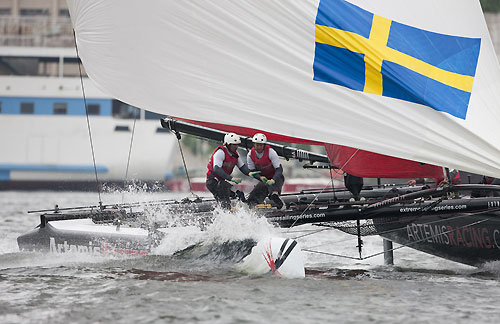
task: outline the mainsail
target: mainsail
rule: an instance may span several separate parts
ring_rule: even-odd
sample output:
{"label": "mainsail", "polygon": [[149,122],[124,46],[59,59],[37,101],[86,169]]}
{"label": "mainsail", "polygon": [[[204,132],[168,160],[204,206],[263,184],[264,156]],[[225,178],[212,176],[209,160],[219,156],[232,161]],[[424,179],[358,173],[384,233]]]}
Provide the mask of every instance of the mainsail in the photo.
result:
{"label": "mainsail", "polygon": [[245,0],[193,1],[152,0],[145,2],[130,0],[68,0],[80,55],[88,76],[104,91],[121,100],[142,108],[182,118],[262,130],[285,136],[352,147],[395,157],[500,177],[500,133],[497,129],[500,119],[500,70],[478,0],[403,1],[397,0],[279,0]]}

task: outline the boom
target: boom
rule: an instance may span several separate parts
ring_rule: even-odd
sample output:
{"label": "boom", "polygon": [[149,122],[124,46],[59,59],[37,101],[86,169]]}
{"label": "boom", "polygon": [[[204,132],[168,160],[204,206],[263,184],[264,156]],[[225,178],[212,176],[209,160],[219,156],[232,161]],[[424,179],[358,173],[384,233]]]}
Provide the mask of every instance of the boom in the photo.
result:
{"label": "boom", "polygon": [[[169,129],[179,137],[181,132],[183,133],[217,141],[222,142],[225,134],[225,132],[189,123],[167,117],[161,120],[162,127]],[[269,142],[267,144],[275,150],[277,154],[287,160],[292,159],[297,159],[300,161],[318,162],[330,164],[329,158],[325,155],[311,152]],[[241,136],[241,146],[250,149],[253,147],[252,138]]]}

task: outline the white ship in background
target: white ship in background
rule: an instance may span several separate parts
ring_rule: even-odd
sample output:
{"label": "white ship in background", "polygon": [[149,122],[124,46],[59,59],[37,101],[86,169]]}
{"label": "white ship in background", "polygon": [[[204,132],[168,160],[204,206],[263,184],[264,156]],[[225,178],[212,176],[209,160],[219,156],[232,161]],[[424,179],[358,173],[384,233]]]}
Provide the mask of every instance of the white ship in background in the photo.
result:
{"label": "white ship in background", "polygon": [[[53,188],[57,189],[82,188],[95,188],[95,173],[93,164],[76,51],[72,48],[1,46],[0,54],[0,189]],[[83,79],[95,154],[97,174],[100,182],[121,184],[125,179],[129,150],[135,117],[137,116],[127,179],[147,182],[162,182],[171,169],[171,157],[176,138],[161,127],[159,121],[161,115],[138,109],[110,97],[98,90],[88,78]]]}

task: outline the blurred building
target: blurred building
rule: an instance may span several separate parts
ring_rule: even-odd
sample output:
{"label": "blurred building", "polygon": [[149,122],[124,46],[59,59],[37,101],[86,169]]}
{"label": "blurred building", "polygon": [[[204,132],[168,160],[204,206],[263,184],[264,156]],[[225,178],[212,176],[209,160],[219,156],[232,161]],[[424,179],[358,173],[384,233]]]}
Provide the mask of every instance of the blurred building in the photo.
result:
{"label": "blurred building", "polygon": [[72,32],[72,27],[69,15],[67,4],[65,0],[0,0],[0,46],[27,46],[60,47],[72,47],[74,43]]}
{"label": "blurred building", "polygon": [[485,12],[484,14],[488,27],[493,44],[498,57],[500,62],[500,12],[494,13],[489,12]]}
{"label": "blurred building", "polygon": [[[0,0],[0,46],[38,46],[61,47],[72,47],[74,43],[72,32],[72,27],[69,16],[69,12],[66,0]],[[485,12],[485,17],[497,54],[500,53],[500,12]]]}

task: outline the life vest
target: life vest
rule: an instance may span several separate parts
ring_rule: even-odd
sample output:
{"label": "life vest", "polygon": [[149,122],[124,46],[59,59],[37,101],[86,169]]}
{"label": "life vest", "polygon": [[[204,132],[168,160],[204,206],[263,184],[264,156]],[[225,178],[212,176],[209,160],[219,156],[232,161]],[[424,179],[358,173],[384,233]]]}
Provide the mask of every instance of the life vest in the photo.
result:
{"label": "life vest", "polygon": [[225,155],[222,167],[222,169],[230,176],[234,168],[237,164],[239,156],[237,153],[231,154],[225,146],[218,146],[214,151],[207,165],[208,170],[207,174],[207,178],[213,173],[215,177],[219,179],[224,179],[221,177],[217,176],[214,170],[213,158],[215,153],[220,149],[223,150],[223,151]]}
{"label": "life vest", "polygon": [[269,152],[270,146],[266,145],[265,145],[262,157],[261,158],[257,158],[257,154],[255,150],[255,148],[252,148],[250,152],[250,157],[254,163],[257,171],[261,171],[260,175],[270,179],[275,175],[275,169],[269,157]]}
{"label": "life vest", "polygon": [[495,178],[487,176],[484,176],[483,179],[483,183],[488,184],[492,184],[492,183],[495,179]]}

